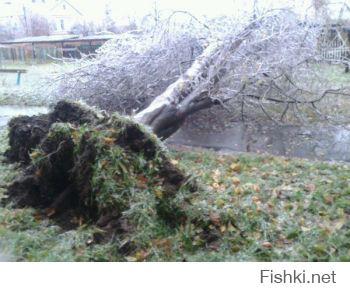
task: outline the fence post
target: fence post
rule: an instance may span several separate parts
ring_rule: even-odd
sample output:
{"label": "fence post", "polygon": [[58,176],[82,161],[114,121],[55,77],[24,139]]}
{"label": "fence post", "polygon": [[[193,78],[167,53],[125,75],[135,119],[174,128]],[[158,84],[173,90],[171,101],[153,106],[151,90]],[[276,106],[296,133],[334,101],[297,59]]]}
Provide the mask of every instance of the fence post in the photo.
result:
{"label": "fence post", "polygon": [[32,42],[32,52],[33,60],[37,59],[36,58],[36,55],[34,42]]}
{"label": "fence post", "polygon": [[20,85],[21,77],[21,71],[18,71],[17,74],[17,78],[16,85],[19,86]]}

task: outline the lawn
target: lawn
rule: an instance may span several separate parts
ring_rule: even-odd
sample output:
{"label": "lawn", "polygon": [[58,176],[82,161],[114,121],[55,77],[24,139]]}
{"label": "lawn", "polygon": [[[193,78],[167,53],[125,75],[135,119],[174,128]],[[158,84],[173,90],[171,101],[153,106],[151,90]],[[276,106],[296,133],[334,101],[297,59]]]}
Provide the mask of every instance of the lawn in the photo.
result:
{"label": "lawn", "polygon": [[21,85],[16,85],[17,74],[13,73],[0,73],[0,105],[22,105],[35,106],[48,105],[51,101],[37,93],[42,85],[41,81],[52,73],[58,70],[57,64],[53,63],[45,64],[38,64],[28,65],[21,63],[7,63],[1,65],[0,68],[13,69],[26,69],[28,72],[21,75]]}
{"label": "lawn", "polygon": [[[198,182],[200,189],[194,193],[179,192],[179,202],[184,198],[191,203],[186,210],[188,217],[206,219],[209,223],[205,238],[202,226],[191,221],[172,227],[153,215],[153,210],[147,206],[148,198],[138,202],[136,207],[140,212],[140,227],[137,232],[121,239],[116,234],[101,241],[102,230],[88,223],[82,222],[78,229],[66,230],[60,227],[52,220],[38,215],[34,209],[14,209],[9,206],[1,206],[0,211],[0,259],[23,261],[350,261],[350,170],[348,165],[260,155],[243,154],[237,155],[219,155],[210,151],[180,149],[171,151],[172,162],[190,174]],[[0,185],[4,185],[13,179],[18,171],[15,165],[0,163]],[[7,147],[6,133],[2,128],[0,153]],[[129,252],[126,247],[131,241],[137,248]],[[135,194],[142,199],[143,194]],[[0,189],[1,196],[5,189]]]}

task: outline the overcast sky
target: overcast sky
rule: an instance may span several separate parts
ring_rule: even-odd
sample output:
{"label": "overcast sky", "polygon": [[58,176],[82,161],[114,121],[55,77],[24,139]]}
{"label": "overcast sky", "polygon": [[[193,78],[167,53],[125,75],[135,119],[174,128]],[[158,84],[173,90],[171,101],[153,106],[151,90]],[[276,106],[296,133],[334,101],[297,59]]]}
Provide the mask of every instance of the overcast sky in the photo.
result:
{"label": "overcast sky", "polygon": [[[251,13],[252,11],[254,0],[67,0],[82,12],[87,20],[92,20],[97,22],[103,20],[106,4],[110,5],[113,15],[119,24],[128,21],[129,17],[134,18],[139,18],[154,11],[156,6],[159,11],[182,10],[188,11],[197,16],[207,15],[208,16],[215,16],[223,14],[230,15],[238,15],[246,12]],[[259,9],[278,8],[291,8],[301,15],[305,15],[306,11],[309,11],[308,15],[312,15],[313,9],[306,9],[311,6],[312,0],[255,0]],[[331,2],[347,2],[350,8],[350,0],[331,0]],[[15,1],[27,2],[31,3],[31,0],[17,0]]]}
{"label": "overcast sky", "polygon": [[[109,3],[116,18],[123,19],[129,17],[140,17],[152,11],[156,5],[159,10],[185,10],[197,15],[202,15],[213,16],[223,14],[235,14],[244,12],[252,9],[254,0],[156,0],[100,0],[97,3],[96,0],[69,0],[88,17],[92,19],[98,20],[102,18],[104,12],[105,4]],[[259,6],[276,8],[287,6],[293,8],[301,13],[303,13],[310,4],[311,0],[257,0]]]}

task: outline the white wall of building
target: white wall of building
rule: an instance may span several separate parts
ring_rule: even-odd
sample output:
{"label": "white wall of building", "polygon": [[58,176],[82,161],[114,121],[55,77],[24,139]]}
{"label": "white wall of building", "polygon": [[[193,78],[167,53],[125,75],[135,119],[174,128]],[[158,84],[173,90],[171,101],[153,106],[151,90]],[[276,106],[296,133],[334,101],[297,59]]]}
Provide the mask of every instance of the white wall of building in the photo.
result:
{"label": "white wall of building", "polygon": [[48,19],[54,29],[53,33],[62,34],[69,32],[75,23],[83,21],[84,17],[80,11],[68,1],[60,0],[0,0],[0,23],[5,25],[10,24],[16,26],[23,25],[24,19],[29,19],[33,15],[41,15]]}

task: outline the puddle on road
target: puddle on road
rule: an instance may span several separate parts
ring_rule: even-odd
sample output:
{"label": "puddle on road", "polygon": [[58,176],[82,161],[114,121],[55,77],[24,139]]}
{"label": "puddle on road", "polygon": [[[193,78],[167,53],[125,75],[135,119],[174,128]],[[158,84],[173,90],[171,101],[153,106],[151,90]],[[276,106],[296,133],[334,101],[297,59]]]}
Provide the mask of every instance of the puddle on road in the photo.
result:
{"label": "puddle on road", "polygon": [[[350,126],[346,127],[334,126],[311,126],[307,127],[293,126],[259,125],[248,125],[241,122],[236,122],[231,127],[219,132],[198,130],[194,127],[188,127],[181,129],[166,141],[170,143],[199,147],[210,148],[223,153],[236,152],[245,152],[266,153],[291,157],[299,157],[313,159],[333,161],[343,161],[350,162]],[[35,115],[49,112],[47,107],[11,106],[0,106],[0,128],[5,126],[12,117],[20,115]]]}
{"label": "puddle on road", "polygon": [[323,125],[304,127],[299,126],[253,125],[247,125],[237,121],[233,126],[220,132],[206,132],[193,128],[185,128],[178,131],[173,137],[169,138],[167,142],[175,144],[209,148],[225,153],[234,152],[244,152],[267,153],[275,155],[333,161],[345,161],[350,162],[350,126],[346,127]]}

